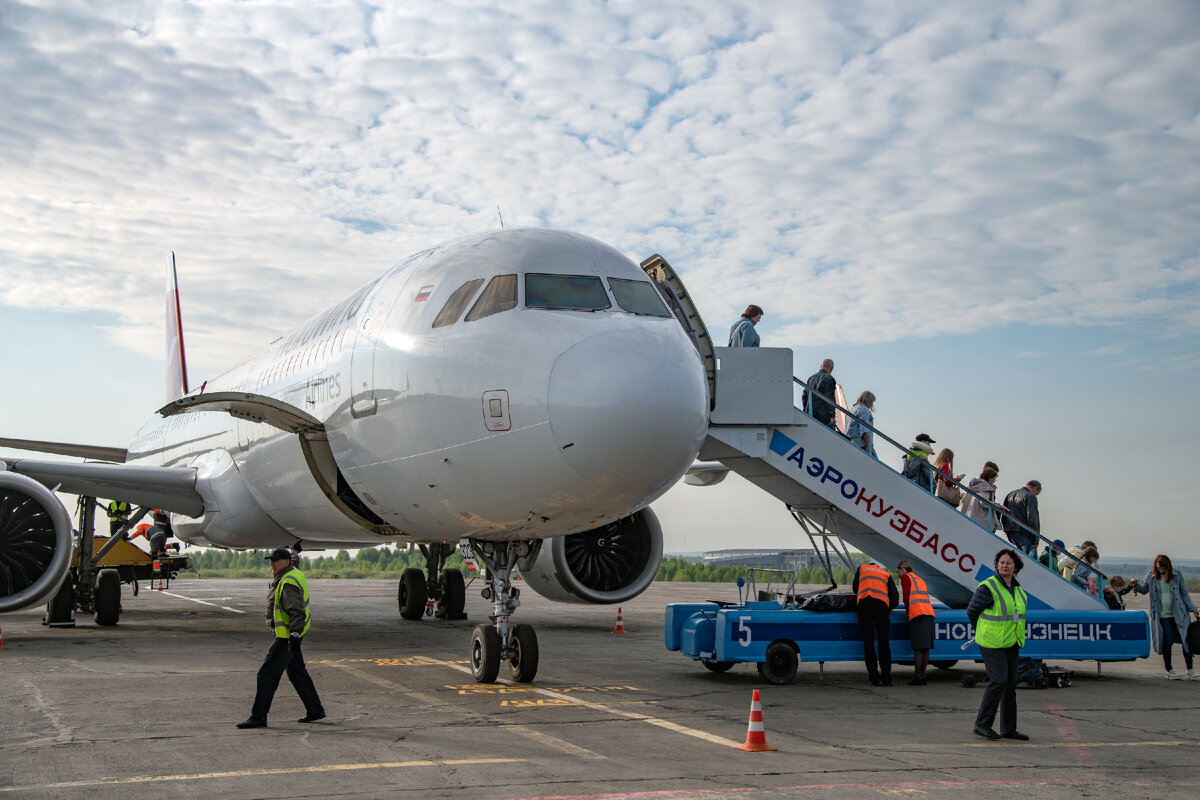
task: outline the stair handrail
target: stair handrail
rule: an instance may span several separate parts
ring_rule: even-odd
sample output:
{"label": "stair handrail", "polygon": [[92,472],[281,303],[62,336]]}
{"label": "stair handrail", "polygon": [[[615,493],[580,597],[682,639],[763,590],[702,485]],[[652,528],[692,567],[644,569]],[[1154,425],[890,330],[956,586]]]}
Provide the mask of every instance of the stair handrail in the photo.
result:
{"label": "stair handrail", "polygon": [[[1032,535],[1054,551],[1058,550],[1050,540],[1014,516],[1003,506],[988,500],[970,489],[955,478],[939,471],[927,462],[934,475],[931,487],[924,487],[921,483],[913,482],[935,497],[935,484],[939,479],[953,484],[985,504],[989,511],[989,524],[993,524],[993,519],[996,515],[1009,520]],[[855,417],[858,423],[908,455],[916,456],[909,446],[900,443],[869,423],[857,418],[850,410],[838,404],[836,399],[819,392],[797,376],[793,375],[793,382],[802,387],[807,393],[804,408],[795,407],[818,424],[823,424],[811,414],[812,395],[817,395],[836,409],[842,411],[849,417]],[[1109,577],[1093,565],[1087,564],[1075,555],[1063,550],[1062,555],[1076,562],[1076,569],[1081,565],[1099,576],[1098,592],[1101,600]],[[1049,569],[1034,553],[1032,560]],[[1083,591],[1087,591],[1072,580],[1064,578]],[[892,468],[876,455],[872,454],[876,460]],[[960,515],[967,516],[961,509],[952,506]],[[990,532],[999,538],[994,527]],[[976,524],[980,524],[976,520],[966,517]],[[843,436],[835,427],[833,430]],[[1057,560],[1061,562],[1061,555]]]}

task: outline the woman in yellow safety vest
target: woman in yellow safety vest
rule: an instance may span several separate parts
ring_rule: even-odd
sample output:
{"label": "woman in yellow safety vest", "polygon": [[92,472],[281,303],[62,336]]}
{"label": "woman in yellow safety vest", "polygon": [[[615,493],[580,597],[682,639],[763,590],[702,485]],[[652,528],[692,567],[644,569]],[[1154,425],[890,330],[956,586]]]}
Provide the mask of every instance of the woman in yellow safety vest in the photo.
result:
{"label": "woman in yellow safety vest", "polygon": [[[974,733],[990,740],[1005,738],[1026,741],[1029,737],[1016,729],[1016,691],[1019,649],[1025,642],[1027,597],[1014,576],[1023,568],[1023,561],[1014,550],[1006,548],[997,553],[994,562],[995,574],[980,583],[967,608],[967,616],[975,627],[975,642],[979,647],[989,680],[975,722]],[[991,728],[998,709],[1000,714],[1000,734]]]}
{"label": "woman in yellow safety vest", "polygon": [[898,563],[897,570],[901,577],[901,590],[905,607],[907,612],[911,645],[913,649],[915,676],[908,685],[923,685],[927,683],[926,672],[933,643],[934,631],[934,611],[925,581],[914,572],[910,562],[904,560]]}

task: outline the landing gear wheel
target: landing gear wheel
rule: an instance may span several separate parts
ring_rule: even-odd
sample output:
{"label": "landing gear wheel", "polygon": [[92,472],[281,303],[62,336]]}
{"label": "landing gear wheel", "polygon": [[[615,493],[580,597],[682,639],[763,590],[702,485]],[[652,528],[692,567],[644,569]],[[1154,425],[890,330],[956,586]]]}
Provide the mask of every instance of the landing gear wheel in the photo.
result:
{"label": "landing gear wheel", "polygon": [[494,683],[499,673],[501,647],[499,634],[493,626],[489,624],[476,626],[473,632],[471,644],[471,664],[472,674],[476,682],[483,683]]}
{"label": "landing gear wheel", "polygon": [[765,661],[758,664],[759,675],[770,683],[777,685],[789,684],[794,679],[798,666],[798,658],[796,652],[789,643],[782,641],[776,641],[768,645],[765,654]]}
{"label": "landing gear wheel", "polygon": [[957,664],[957,660],[939,660],[935,661],[930,661],[931,665],[940,670],[948,670],[952,668]]}
{"label": "landing gear wheel", "polygon": [[533,681],[537,671],[539,659],[539,651],[537,638],[533,626],[526,624],[516,624],[511,628],[509,642],[512,654],[509,659],[512,681],[520,683],[528,683]]}
{"label": "landing gear wheel", "polygon": [[438,603],[437,614],[439,618],[452,619],[465,619],[465,583],[462,573],[457,569],[447,569],[442,571],[440,576],[442,589],[442,596]]}
{"label": "landing gear wheel", "polygon": [[117,625],[121,611],[121,583],[119,573],[114,569],[103,569],[98,572],[95,587],[95,608],[94,619],[97,624],[103,626]]}
{"label": "landing gear wheel", "polygon": [[398,593],[398,603],[400,616],[407,620],[419,620],[425,612],[427,600],[427,583],[422,569],[410,567],[403,571],[399,582]]}
{"label": "landing gear wheel", "polygon": [[75,607],[75,594],[73,578],[69,573],[65,578],[60,588],[47,604],[46,625],[54,625],[73,624],[73,614]]}
{"label": "landing gear wheel", "polygon": [[724,673],[733,667],[736,662],[712,661],[702,660],[701,662],[705,668],[714,673]]}

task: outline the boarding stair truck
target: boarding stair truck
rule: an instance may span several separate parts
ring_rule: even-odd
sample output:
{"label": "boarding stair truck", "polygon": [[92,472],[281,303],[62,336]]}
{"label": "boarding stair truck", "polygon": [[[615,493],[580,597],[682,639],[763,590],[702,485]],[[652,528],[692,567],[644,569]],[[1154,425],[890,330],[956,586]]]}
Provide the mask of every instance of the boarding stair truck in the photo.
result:
{"label": "boarding stair truck", "polygon": [[[908,560],[941,604],[935,605],[935,644],[930,661],[939,666],[981,658],[964,610],[979,583],[991,575],[995,553],[1011,543],[907,478],[887,462],[868,454],[794,404],[794,385],[802,383],[792,375],[792,352],[783,348],[718,348],[713,348],[715,367],[709,433],[699,458],[731,470],[785,503],[815,545],[815,538],[837,539],[891,569],[901,560]],[[735,603],[670,604],[665,617],[665,644],[719,672],[739,662],[756,662],[763,677],[774,684],[790,682],[800,661],[862,661],[862,644],[855,612],[816,612],[800,609],[801,599],[784,592],[775,597],[746,596]],[[1024,655],[1037,659],[1120,661],[1148,656],[1149,622],[1144,612],[1109,610],[1105,602],[1028,556],[1018,579],[1030,597]],[[891,643],[894,661],[912,659],[904,608],[892,612]],[[898,466],[907,448],[873,427],[876,448]],[[951,479],[965,494],[970,490]]]}

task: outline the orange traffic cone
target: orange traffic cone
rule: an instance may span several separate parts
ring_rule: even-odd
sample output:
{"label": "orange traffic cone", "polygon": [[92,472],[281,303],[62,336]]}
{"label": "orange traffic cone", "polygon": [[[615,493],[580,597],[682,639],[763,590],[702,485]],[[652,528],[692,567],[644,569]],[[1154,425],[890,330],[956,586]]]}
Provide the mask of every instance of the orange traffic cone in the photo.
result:
{"label": "orange traffic cone", "polygon": [[611,632],[614,634],[626,634],[627,632],[623,626],[622,610],[619,606],[615,629]]}
{"label": "orange traffic cone", "polygon": [[752,752],[776,751],[776,748],[769,747],[766,742],[763,724],[759,689],[754,689],[753,694],[747,734],[745,742],[736,749]]}

